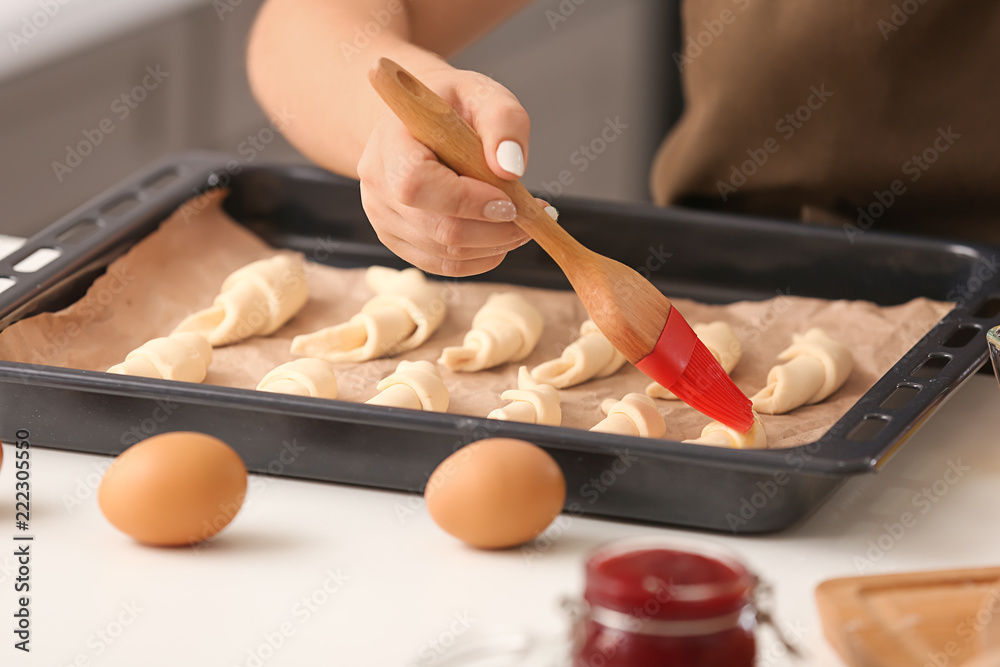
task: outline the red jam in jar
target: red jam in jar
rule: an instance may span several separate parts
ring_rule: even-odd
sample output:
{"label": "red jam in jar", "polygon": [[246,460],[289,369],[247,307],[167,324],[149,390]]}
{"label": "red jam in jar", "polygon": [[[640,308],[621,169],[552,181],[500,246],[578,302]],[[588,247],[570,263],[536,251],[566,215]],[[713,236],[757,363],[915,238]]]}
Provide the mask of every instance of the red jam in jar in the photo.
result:
{"label": "red jam in jar", "polygon": [[620,541],[597,550],[586,562],[585,611],[573,663],[574,667],[751,667],[755,664],[755,642],[756,612],[752,599],[757,580],[738,559],[721,548],[697,542],[651,538]]}

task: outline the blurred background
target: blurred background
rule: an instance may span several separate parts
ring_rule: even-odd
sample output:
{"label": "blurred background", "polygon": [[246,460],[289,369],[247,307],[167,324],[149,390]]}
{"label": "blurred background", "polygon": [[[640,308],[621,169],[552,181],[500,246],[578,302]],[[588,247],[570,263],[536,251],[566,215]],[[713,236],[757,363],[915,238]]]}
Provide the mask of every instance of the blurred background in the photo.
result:
{"label": "blurred background", "polygon": [[[253,138],[270,125],[251,97],[245,74],[244,52],[247,35],[261,0],[2,0],[0,14],[0,234],[30,236],[140,168],[166,154],[192,149],[211,149],[254,161],[305,162],[296,150],[279,138],[265,145]],[[677,29],[676,2],[659,0],[539,0],[487,37],[452,60],[455,65],[486,73],[512,89],[532,116],[532,141],[525,183],[539,193],[579,195],[618,200],[648,200],[648,170],[654,152],[680,107],[670,53]],[[600,137],[607,123],[615,126],[616,137],[597,155],[579,150]]]}

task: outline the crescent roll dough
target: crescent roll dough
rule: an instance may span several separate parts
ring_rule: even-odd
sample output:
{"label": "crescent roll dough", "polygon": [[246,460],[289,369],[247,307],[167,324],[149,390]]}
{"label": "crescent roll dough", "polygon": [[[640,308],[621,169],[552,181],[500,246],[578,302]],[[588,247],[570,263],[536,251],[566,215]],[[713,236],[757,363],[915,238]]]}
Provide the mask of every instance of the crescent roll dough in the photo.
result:
{"label": "crescent roll dough", "polygon": [[558,426],[561,422],[560,393],[553,387],[547,384],[535,382],[526,366],[520,366],[518,376],[518,389],[504,391],[499,398],[511,401],[507,406],[491,411],[487,418],[502,420]]}
{"label": "crescent roll dough", "polygon": [[319,398],[336,399],[338,392],[338,384],[332,365],[325,360],[312,358],[300,358],[274,368],[263,377],[256,389],[261,391]]}
{"label": "crescent roll dough", "polygon": [[543,363],[533,369],[531,374],[535,380],[561,389],[571,387],[595,378],[602,378],[611,375],[620,369],[627,360],[600,331],[592,320],[588,319],[580,326],[580,337],[565,348],[560,357]]}
{"label": "crescent roll dough", "polygon": [[[709,323],[694,324],[692,328],[698,337],[718,361],[728,375],[742,358],[742,347],[732,327],[724,321],[717,321]],[[654,382],[647,385],[646,392],[651,397],[668,400],[678,400],[675,395],[658,383]]]}
{"label": "crescent roll dough", "polygon": [[379,382],[376,388],[381,392],[366,402],[367,404],[406,408],[436,412],[446,412],[449,402],[449,393],[436,366],[428,361],[404,361],[399,363],[395,372]]}
{"label": "crescent roll dough", "polygon": [[108,369],[107,373],[199,383],[205,379],[212,356],[212,345],[202,336],[195,333],[174,333],[167,337],[155,338],[145,343],[128,354],[123,362]]}
{"label": "crescent roll dough", "polygon": [[283,254],[248,264],[229,275],[222,284],[221,291],[211,307],[188,316],[174,329],[174,333],[187,332],[200,333],[214,346],[228,345],[257,335],[266,336],[280,328],[302,308],[309,298],[303,261],[298,257]]}
{"label": "crescent roll dough", "polygon": [[589,430],[591,431],[643,437],[660,438],[666,433],[665,421],[657,409],[653,400],[644,394],[634,393],[628,393],[619,401],[608,399],[601,403],[601,410],[608,416]]}
{"label": "crescent roll dough", "polygon": [[492,293],[474,317],[471,330],[465,335],[462,346],[444,348],[438,362],[455,371],[476,371],[491,368],[509,361],[520,361],[530,354],[540,338],[544,321],[538,310],[517,293]]}
{"label": "crescent roll dough", "polygon": [[386,267],[372,266],[366,272],[366,283],[376,294],[362,309],[347,322],[294,338],[291,347],[293,353],[339,362],[357,362],[401,353],[412,350],[423,344],[439,326],[445,317],[446,306],[439,287],[427,280],[426,276],[416,268],[397,270]]}
{"label": "crescent roll dough", "polygon": [[842,386],[850,374],[853,364],[852,354],[846,346],[832,339],[822,329],[814,328],[803,335],[793,334],[793,344],[778,355],[778,359],[788,363],[772,367],[768,374],[766,386],[751,398],[755,411],[766,414],[784,414],[803,405],[814,404],[825,399]]}
{"label": "crescent roll dough", "polygon": [[696,439],[686,440],[682,442],[740,449],[765,448],[767,443],[766,435],[758,414],[753,412],[754,423],[749,432],[743,433],[728,427],[719,422],[712,422],[705,426],[700,437]]}

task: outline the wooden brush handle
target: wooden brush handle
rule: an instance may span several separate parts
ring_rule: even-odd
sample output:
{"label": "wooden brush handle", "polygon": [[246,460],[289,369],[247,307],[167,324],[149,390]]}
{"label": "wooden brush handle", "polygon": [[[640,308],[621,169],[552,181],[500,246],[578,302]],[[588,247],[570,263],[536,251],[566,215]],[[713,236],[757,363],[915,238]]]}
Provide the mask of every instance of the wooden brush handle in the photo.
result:
{"label": "wooden brush handle", "polygon": [[[671,305],[668,299],[634,270],[585,248],[548,216],[544,209],[519,181],[504,180],[493,173],[486,161],[481,137],[450,105],[397,64],[383,57],[369,76],[373,87],[418,140],[433,151],[443,163],[458,173],[496,186],[510,197],[517,209],[516,224],[533,238],[555,260],[569,280],[591,318],[613,345],[633,363],[637,363],[655,350],[664,330]],[[671,361],[672,357],[661,352],[654,356],[668,366],[682,367]]]}
{"label": "wooden brush handle", "polygon": [[442,162],[457,173],[491,184],[505,192],[512,200],[517,210],[516,224],[533,238],[566,272],[574,260],[591,253],[558,225],[520,182],[501,179],[488,166],[483,151],[482,137],[444,100],[392,60],[381,57],[376,68],[370,72],[369,78],[376,91],[406,126],[417,140],[432,150]]}

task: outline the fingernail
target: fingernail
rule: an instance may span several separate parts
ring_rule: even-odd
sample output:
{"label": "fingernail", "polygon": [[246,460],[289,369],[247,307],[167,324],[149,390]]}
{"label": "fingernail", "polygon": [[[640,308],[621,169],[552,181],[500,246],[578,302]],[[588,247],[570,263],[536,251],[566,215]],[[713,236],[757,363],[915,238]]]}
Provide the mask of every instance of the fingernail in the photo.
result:
{"label": "fingernail", "polygon": [[500,143],[496,153],[497,161],[501,168],[519,177],[524,175],[525,168],[523,151],[517,142],[506,140]]}
{"label": "fingernail", "polygon": [[511,221],[515,219],[517,215],[516,207],[510,200],[494,200],[487,203],[484,208],[484,217],[496,221]]}
{"label": "fingernail", "polygon": [[558,210],[553,206],[550,205],[545,207],[545,211],[554,221],[558,220],[559,214]]}

